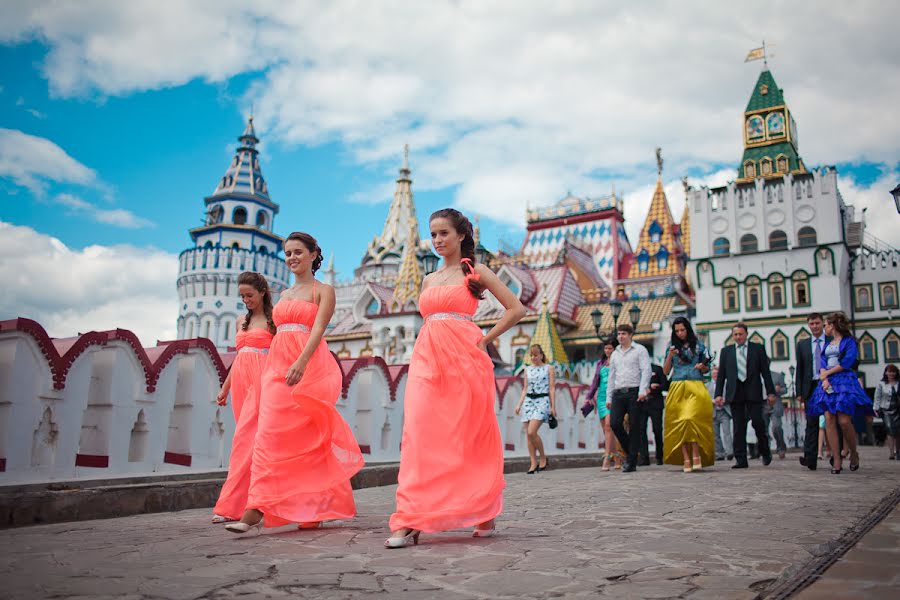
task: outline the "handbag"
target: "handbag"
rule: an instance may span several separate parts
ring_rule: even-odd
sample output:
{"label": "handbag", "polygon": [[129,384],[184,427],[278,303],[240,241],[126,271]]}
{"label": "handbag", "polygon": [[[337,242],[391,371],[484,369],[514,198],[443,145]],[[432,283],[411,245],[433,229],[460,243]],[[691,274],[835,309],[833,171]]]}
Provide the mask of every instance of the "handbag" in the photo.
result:
{"label": "handbag", "polygon": [[585,418],[586,417],[594,410],[594,404],[591,403],[586,401],[582,406],[580,410]]}
{"label": "handbag", "polygon": [[558,427],[558,422],[555,416],[551,414],[548,419],[548,425],[550,429],[554,429]]}

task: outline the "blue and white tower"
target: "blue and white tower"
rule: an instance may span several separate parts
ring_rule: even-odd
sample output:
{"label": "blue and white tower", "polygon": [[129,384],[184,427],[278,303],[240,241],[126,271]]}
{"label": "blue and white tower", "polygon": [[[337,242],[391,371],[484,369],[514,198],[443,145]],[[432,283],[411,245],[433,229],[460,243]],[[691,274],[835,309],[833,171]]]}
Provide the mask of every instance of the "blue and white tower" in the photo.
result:
{"label": "blue and white tower", "polygon": [[205,210],[204,225],[188,230],[195,246],[180,253],[177,284],[180,306],[177,326],[179,338],[207,337],[222,351],[235,344],[235,320],[245,309],[238,296],[236,279],[242,271],[257,271],[265,276],[276,296],[288,286],[290,273],[280,256],[283,238],[273,233],[274,216],[279,212],[279,206],[271,200],[260,167],[257,147],[258,141],[251,116],[243,133],[238,139],[240,144],[233,159],[211,196],[204,198]]}

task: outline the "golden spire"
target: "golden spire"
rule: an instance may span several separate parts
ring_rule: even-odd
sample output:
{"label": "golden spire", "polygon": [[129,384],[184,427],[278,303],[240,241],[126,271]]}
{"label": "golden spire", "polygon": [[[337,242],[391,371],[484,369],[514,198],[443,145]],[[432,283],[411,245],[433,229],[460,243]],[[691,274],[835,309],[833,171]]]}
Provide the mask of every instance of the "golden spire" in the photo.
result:
{"label": "golden spire", "polygon": [[402,312],[409,302],[415,300],[419,293],[423,279],[416,252],[417,246],[412,241],[417,238],[417,223],[414,216],[409,222],[407,241],[403,249],[400,267],[398,274],[391,305],[391,312]]}
{"label": "golden spire", "polygon": [[[541,309],[536,323],[536,327],[531,342],[540,346],[544,352],[547,364],[568,364],[569,360],[553,320],[550,314],[548,298],[544,296]],[[526,353],[525,360],[525,364],[531,365],[530,354]]]}
{"label": "golden spire", "polygon": [[479,225],[480,219],[480,214],[475,214],[474,218],[475,224],[474,222],[473,234],[474,242],[477,247],[480,240],[480,229]]}

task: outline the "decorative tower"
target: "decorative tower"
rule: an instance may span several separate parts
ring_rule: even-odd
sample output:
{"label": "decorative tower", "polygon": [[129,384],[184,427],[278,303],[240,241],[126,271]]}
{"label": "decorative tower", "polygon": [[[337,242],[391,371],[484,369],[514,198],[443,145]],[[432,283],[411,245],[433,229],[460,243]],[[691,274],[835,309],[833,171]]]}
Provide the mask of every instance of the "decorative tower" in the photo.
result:
{"label": "decorative tower", "polygon": [[759,76],[744,114],[743,136],[744,140],[744,152],[738,172],[738,183],[752,181],[757,177],[779,177],[788,173],[807,173],[806,168],[798,153],[797,127],[793,117],[784,100],[783,92],[777,85],[767,65]]}
{"label": "decorative tower", "polygon": [[[558,332],[556,323],[550,313],[548,297],[544,296],[536,324],[535,330],[531,340],[531,344],[536,344],[541,346],[548,364],[561,367],[569,365],[569,360]],[[524,364],[531,365],[530,354],[526,352]]]}
{"label": "decorative tower", "polygon": [[[390,308],[390,312],[405,312],[418,310],[416,300],[421,289],[423,278],[417,254],[417,248],[415,244],[407,243],[404,248]],[[408,240],[418,239],[418,226],[414,216],[409,222]]]}
{"label": "decorative tower", "polygon": [[251,115],[243,133],[238,139],[240,144],[233,159],[211,196],[204,198],[205,216],[203,225],[189,230],[195,246],[180,253],[177,286],[180,304],[177,326],[179,338],[207,337],[222,351],[235,344],[235,319],[246,309],[238,297],[237,278],[242,271],[255,271],[264,275],[276,296],[288,286],[290,273],[280,256],[283,238],[273,233],[273,221],[280,208],[269,197],[266,183],[261,172],[256,144],[260,141],[256,136]]}

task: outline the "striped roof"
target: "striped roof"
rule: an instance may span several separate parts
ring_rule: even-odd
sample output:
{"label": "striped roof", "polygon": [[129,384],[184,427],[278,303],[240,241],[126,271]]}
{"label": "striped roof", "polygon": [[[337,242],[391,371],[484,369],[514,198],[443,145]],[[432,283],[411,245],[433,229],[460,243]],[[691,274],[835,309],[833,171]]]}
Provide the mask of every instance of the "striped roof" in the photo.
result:
{"label": "striped roof", "polygon": [[[619,323],[630,323],[629,311],[635,303],[641,309],[640,318],[636,334],[648,333],[653,334],[656,330],[655,324],[667,319],[671,314],[677,298],[673,296],[644,299],[633,301],[624,301],[619,319]],[[600,330],[602,334],[610,332],[614,329],[614,321],[610,307],[607,303],[591,303],[578,306],[575,317],[576,327],[562,336],[564,340],[587,339],[597,340],[591,316],[592,310],[599,308],[603,314]]]}
{"label": "striped roof", "polygon": [[326,339],[330,341],[340,336],[367,337],[371,335],[371,324],[368,322],[356,321],[352,311],[348,311],[333,327],[329,327],[326,331]]}
{"label": "striped roof", "polygon": [[[576,307],[585,301],[581,290],[569,269],[563,265],[534,269],[526,269],[537,287],[532,302],[522,302],[526,310],[526,317],[538,315],[540,311],[540,305],[537,300],[547,298],[550,312],[567,321],[573,321]],[[491,321],[501,317],[505,309],[495,301],[479,302],[474,318],[477,321]],[[504,268],[508,268],[512,265],[505,265]]]}
{"label": "striped roof", "polygon": [[269,206],[278,212],[278,205],[273,203],[269,197],[267,186],[261,171],[256,144],[260,143],[255,133],[252,115],[243,133],[237,140],[241,143],[224,175],[219,181],[212,195],[206,199],[207,203],[223,200],[227,197],[236,194],[243,197],[250,196],[265,205]]}
{"label": "striped roof", "polygon": [[[542,306],[537,321],[535,331],[531,340],[532,345],[536,344],[541,347],[546,357],[547,362],[551,364],[568,364],[569,360],[559,335],[555,321],[551,316],[550,312],[549,303],[546,297],[542,301]],[[525,364],[531,364],[530,354],[526,353],[525,358]]]}

